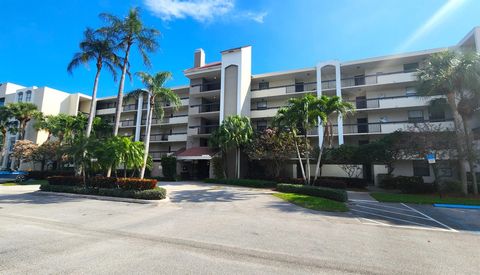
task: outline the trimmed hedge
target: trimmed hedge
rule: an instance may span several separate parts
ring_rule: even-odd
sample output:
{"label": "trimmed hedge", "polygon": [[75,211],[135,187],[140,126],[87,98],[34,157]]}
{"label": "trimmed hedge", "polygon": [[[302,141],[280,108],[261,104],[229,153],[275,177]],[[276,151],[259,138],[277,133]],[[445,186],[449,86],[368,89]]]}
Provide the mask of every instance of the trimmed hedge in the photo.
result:
{"label": "trimmed hedge", "polygon": [[408,177],[410,176],[397,176],[395,177],[387,177],[383,179],[380,183],[380,187],[387,189],[398,189],[404,193],[417,194],[428,193],[432,193],[436,190],[434,184],[430,183],[425,183],[422,177],[414,176]]}
{"label": "trimmed hedge", "polygon": [[124,178],[106,177],[95,177],[87,178],[84,185],[83,177],[73,176],[55,176],[47,178],[50,185],[77,186],[82,187],[98,189],[102,188],[111,189],[136,190],[144,190],[155,189],[158,180],[153,179]]}
{"label": "trimmed hedge", "polygon": [[277,184],[277,191],[287,193],[293,193],[313,196],[320,197],[342,202],[347,202],[348,198],[346,191],[342,190],[328,188],[303,185],[289,184]]}
{"label": "trimmed hedge", "polygon": [[232,185],[257,188],[274,188],[277,184],[276,182],[272,181],[259,180],[249,179],[205,179],[204,182],[209,183],[213,183],[231,185]]}
{"label": "trimmed hedge", "polygon": [[52,185],[48,184],[40,185],[40,190],[44,191],[55,192],[70,193],[77,194],[96,195],[103,196],[118,197],[139,199],[150,200],[160,200],[166,198],[166,192],[165,188],[157,187],[153,189],[145,190],[127,190],[119,189],[97,188],[82,187],[76,186]]}
{"label": "trimmed hedge", "polygon": [[40,180],[47,179],[48,177],[55,176],[74,176],[74,171],[72,170],[48,170],[46,171],[32,171],[28,172],[28,178]]}
{"label": "trimmed hedge", "polygon": [[176,177],[177,173],[177,161],[175,156],[165,156],[161,158],[161,160],[162,172],[165,178],[169,179],[173,179]]}
{"label": "trimmed hedge", "polygon": [[[363,189],[367,187],[368,183],[365,179],[358,178],[336,177],[319,177],[314,183],[313,178],[311,180],[314,186],[318,186],[331,188],[340,189],[354,188]],[[303,178],[278,178],[274,180],[279,183],[300,184],[300,185],[304,184]]]}

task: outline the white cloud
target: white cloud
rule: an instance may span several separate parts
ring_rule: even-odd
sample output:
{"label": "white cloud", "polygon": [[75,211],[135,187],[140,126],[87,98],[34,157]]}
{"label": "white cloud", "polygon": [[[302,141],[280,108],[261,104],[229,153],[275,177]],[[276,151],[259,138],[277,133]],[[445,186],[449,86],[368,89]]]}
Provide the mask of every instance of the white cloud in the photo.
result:
{"label": "white cloud", "polygon": [[236,11],[234,0],[144,0],[144,3],[149,10],[164,21],[168,21],[176,19],[183,19],[189,17],[200,22],[210,22],[218,18],[223,18],[227,17],[238,19],[248,19],[262,24],[267,13],[265,12],[241,11]]}

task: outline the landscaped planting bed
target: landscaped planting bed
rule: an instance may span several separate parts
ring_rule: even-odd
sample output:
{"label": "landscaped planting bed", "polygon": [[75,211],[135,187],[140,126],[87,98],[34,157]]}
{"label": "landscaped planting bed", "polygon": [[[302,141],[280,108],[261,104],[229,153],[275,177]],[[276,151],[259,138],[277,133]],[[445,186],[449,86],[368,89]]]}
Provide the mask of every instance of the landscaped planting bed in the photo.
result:
{"label": "landscaped planting bed", "polygon": [[305,185],[287,184],[277,184],[277,191],[285,193],[291,193],[307,195],[312,196],[325,198],[341,202],[347,202],[348,198],[346,191],[342,190],[322,187],[310,186]]}
{"label": "landscaped planting bed", "polygon": [[156,186],[157,181],[152,179],[122,178],[93,177],[85,180],[85,183],[82,177],[66,176],[56,176],[48,178],[48,184],[40,185],[40,190],[44,191],[57,192],[105,196],[151,200],[158,200],[166,198],[166,189]]}

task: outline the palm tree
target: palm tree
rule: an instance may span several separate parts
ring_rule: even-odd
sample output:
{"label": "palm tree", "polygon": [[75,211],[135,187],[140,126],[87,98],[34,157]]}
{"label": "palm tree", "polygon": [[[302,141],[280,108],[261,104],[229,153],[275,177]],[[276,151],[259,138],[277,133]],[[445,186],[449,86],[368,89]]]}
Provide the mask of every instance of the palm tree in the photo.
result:
{"label": "palm tree", "polygon": [[[464,163],[466,159],[469,164],[474,184],[475,192],[478,192],[473,164],[472,152],[471,133],[468,123],[469,118],[475,108],[471,104],[478,104],[478,87],[480,67],[480,59],[478,54],[464,54],[459,52],[447,51],[434,54],[427,59],[423,67],[417,71],[417,85],[418,95],[425,96],[436,96],[441,95],[445,96],[453,117],[456,134],[456,144],[459,162],[460,174],[464,194],[468,194],[466,171]],[[467,154],[471,155],[467,157]]]}
{"label": "palm tree", "polygon": [[138,98],[146,94],[148,102],[146,122],[145,141],[144,139],[145,149],[143,163],[140,175],[140,178],[144,178],[146,168],[147,164],[150,141],[150,137],[153,114],[155,113],[157,119],[163,120],[164,115],[164,111],[163,107],[168,103],[175,108],[181,105],[179,96],[170,89],[165,87],[164,86],[167,80],[171,78],[171,72],[160,72],[153,75],[143,72],[139,72],[138,75],[145,86],[146,90],[139,89],[129,92],[126,96],[126,98],[134,97]]}
{"label": "palm tree", "polygon": [[289,130],[294,136],[302,135],[304,140],[303,149],[304,156],[306,160],[306,167],[304,168],[298,143],[295,138],[295,144],[298,158],[302,173],[302,176],[306,184],[310,184],[310,144],[308,138],[308,132],[318,125],[319,121],[326,121],[327,119],[326,113],[321,108],[320,100],[316,97],[310,94],[308,94],[302,97],[290,98],[289,101],[289,105],[278,110],[276,117],[274,119],[274,123],[280,128]]}
{"label": "palm tree", "polygon": [[148,28],[144,26],[140,16],[138,8],[131,8],[126,18],[121,19],[113,15],[104,13],[99,16],[104,19],[109,23],[109,27],[102,28],[102,31],[115,34],[118,40],[118,45],[124,52],[123,64],[121,65],[122,71],[117,98],[117,102],[114,127],[114,135],[117,136],[120,123],[120,117],[122,109],[125,77],[128,73],[130,52],[133,45],[136,44],[145,65],[150,66],[150,61],[147,52],[153,52],[157,49],[158,45],[156,38],[160,33],[158,30],[152,28]]}
{"label": "palm tree", "polygon": [[7,132],[11,131],[11,130],[14,125],[11,120],[11,115],[9,111],[5,106],[1,106],[0,109],[0,132],[2,140],[1,158],[0,163],[3,162],[4,157],[5,155],[7,144]]}
{"label": "palm tree", "polygon": [[[252,138],[253,134],[253,130],[249,118],[244,116],[234,115],[228,117],[223,121],[218,129],[212,134],[211,140],[211,144],[221,149],[222,153],[222,157],[225,157],[227,153],[230,149],[235,148],[235,178],[240,178],[240,160],[241,148],[250,142]],[[223,162],[228,162],[225,158]]]}
{"label": "palm tree", "polygon": [[117,56],[115,52],[116,42],[111,33],[103,31],[95,31],[91,28],[87,28],[84,33],[84,38],[79,45],[81,52],[76,53],[68,65],[67,70],[71,75],[73,73],[73,69],[82,64],[87,65],[89,62],[94,61],[97,69],[94,81],[91,104],[87,127],[86,136],[89,137],[92,129],[93,121],[95,116],[97,91],[100,74],[103,67],[107,68],[112,74],[115,81],[116,79],[116,67],[119,67],[121,58]]}
{"label": "palm tree", "polygon": [[141,142],[134,142],[131,138],[127,137],[121,137],[115,136],[110,139],[108,148],[113,152],[116,159],[112,166],[116,168],[119,164],[123,164],[124,171],[124,177],[127,177],[127,169],[137,169],[143,167],[144,163],[144,144]]}
{"label": "palm tree", "polygon": [[315,174],[314,179],[315,181],[319,175],[322,153],[326,142],[329,148],[333,147],[332,146],[333,136],[333,126],[331,120],[340,115],[343,116],[347,115],[349,113],[354,111],[354,106],[350,103],[342,101],[340,97],[336,96],[329,97],[327,96],[322,96],[319,100],[319,111],[325,114],[319,118],[326,117],[326,121],[320,120],[321,125],[324,129],[324,135],[321,137],[323,140],[319,149],[319,153],[317,161]]}
{"label": "palm tree", "polygon": [[11,116],[11,118],[15,118],[18,122],[17,128],[16,129],[19,134],[19,140],[23,140],[25,138],[25,134],[27,123],[32,119],[40,116],[42,113],[37,110],[37,106],[31,103],[21,102],[16,103],[9,103],[6,107]]}

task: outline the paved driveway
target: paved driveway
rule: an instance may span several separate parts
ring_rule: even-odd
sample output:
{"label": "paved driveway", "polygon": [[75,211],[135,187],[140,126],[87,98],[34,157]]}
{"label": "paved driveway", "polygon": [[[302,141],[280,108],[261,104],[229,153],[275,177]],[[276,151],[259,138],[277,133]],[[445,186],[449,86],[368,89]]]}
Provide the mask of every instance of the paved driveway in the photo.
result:
{"label": "paved driveway", "polygon": [[183,182],[166,184],[170,200],[161,203],[157,206],[64,197],[56,195],[40,196],[31,191],[33,187],[0,187],[0,274],[46,273],[151,273],[214,274],[237,273],[241,274],[358,273],[378,274],[407,273],[429,274],[462,273],[475,274],[479,269],[478,258],[479,236],[470,233],[420,230],[405,228],[374,226],[362,223],[353,213],[333,214],[316,212],[297,207],[271,196],[271,191]]}

